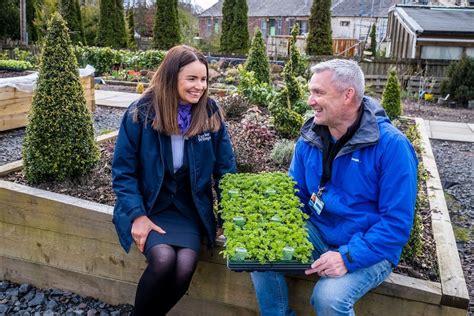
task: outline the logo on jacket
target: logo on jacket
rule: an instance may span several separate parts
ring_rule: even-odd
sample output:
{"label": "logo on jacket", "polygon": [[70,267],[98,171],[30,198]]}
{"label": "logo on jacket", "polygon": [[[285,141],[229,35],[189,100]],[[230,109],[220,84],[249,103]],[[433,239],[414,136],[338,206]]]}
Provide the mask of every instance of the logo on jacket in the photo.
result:
{"label": "logo on jacket", "polygon": [[360,163],[360,160],[357,158],[352,157],[351,160],[355,162]]}
{"label": "logo on jacket", "polygon": [[206,132],[197,136],[198,138],[198,142],[209,141],[210,141],[211,137],[209,132]]}

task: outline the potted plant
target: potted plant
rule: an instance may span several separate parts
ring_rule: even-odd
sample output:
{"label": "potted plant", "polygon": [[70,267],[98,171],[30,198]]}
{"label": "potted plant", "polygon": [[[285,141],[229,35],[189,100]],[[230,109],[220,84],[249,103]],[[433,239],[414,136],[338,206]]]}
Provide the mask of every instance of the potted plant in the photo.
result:
{"label": "potted plant", "polygon": [[255,271],[264,270],[291,271],[307,269],[312,261],[312,254],[313,246],[308,240],[308,234],[304,226],[307,215],[300,211],[301,203],[295,195],[294,182],[289,176],[281,172],[269,172],[267,173],[251,174],[247,173],[239,174],[228,174],[221,180],[220,187],[222,191],[221,209],[226,239],[225,248],[222,252],[228,261],[228,267],[235,271]]}

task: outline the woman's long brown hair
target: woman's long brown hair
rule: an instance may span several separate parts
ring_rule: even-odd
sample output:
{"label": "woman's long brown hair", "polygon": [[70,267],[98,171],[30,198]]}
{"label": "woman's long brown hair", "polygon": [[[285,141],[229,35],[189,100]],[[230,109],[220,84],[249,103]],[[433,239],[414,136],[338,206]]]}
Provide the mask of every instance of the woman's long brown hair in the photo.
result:
{"label": "woman's long brown hair", "polygon": [[[179,99],[178,88],[178,74],[181,68],[195,61],[199,61],[206,66],[207,83],[208,85],[208,64],[204,55],[196,49],[183,45],[173,47],[169,50],[152,79],[148,88],[144,93],[144,97],[150,96],[152,100],[152,104],[147,111],[147,117],[154,112],[152,127],[158,131],[169,135],[176,134],[180,134],[177,119],[178,103]],[[214,113],[209,117],[208,110],[208,86],[197,103],[192,105],[192,116],[190,126],[185,136],[193,136],[208,130],[216,131],[220,128],[222,115],[219,110]]]}

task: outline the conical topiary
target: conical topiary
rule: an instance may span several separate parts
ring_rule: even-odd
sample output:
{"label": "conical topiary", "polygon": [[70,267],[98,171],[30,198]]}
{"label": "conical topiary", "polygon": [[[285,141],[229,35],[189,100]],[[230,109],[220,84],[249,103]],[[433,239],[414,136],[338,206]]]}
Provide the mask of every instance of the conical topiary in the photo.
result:
{"label": "conical topiary", "polygon": [[370,50],[374,59],[376,56],[376,44],[377,46],[376,37],[376,26],[374,23],[371,28],[370,37],[370,42],[371,40],[370,46]]}
{"label": "conical topiary", "polygon": [[123,9],[123,0],[100,0],[100,16],[96,42],[97,45],[102,47],[123,48],[127,48],[127,38],[124,14]]}
{"label": "conical topiary", "polygon": [[391,121],[392,120],[397,119],[402,113],[400,95],[400,85],[398,80],[396,70],[392,68],[389,72],[387,83],[384,90],[381,103],[387,114]]}
{"label": "conical topiary", "polygon": [[248,57],[245,64],[245,69],[248,71],[253,71],[258,82],[263,83],[270,83],[270,72],[269,61],[268,57],[266,53],[266,46],[262,36],[261,30],[257,29],[252,42]]}
{"label": "conical topiary", "polygon": [[29,182],[35,183],[50,180],[61,180],[82,175],[88,172],[99,159],[99,152],[95,143],[93,126],[91,114],[86,107],[86,102],[78,74],[78,65],[72,49],[67,27],[62,17],[56,13],[52,17],[49,23],[43,47],[39,71],[39,76],[30,114],[23,149],[24,168],[26,177]]}

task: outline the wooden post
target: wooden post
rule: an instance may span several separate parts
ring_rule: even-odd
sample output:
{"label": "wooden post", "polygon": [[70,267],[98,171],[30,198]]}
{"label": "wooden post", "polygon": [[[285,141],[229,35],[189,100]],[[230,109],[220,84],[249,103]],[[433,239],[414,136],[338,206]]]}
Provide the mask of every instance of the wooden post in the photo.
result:
{"label": "wooden post", "polygon": [[26,0],[20,0],[20,38],[22,45],[28,45],[28,39],[26,15]]}

